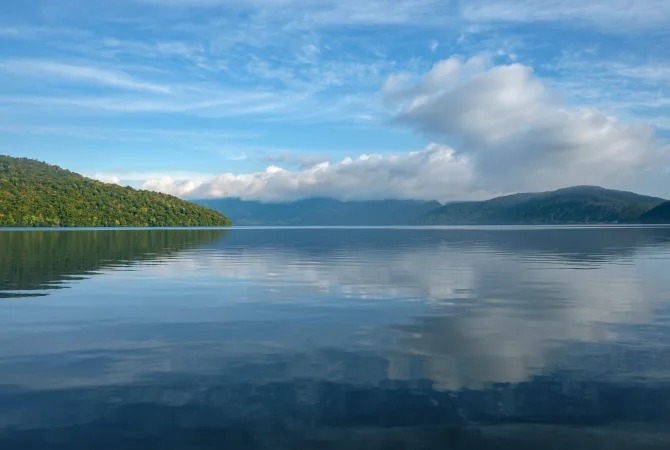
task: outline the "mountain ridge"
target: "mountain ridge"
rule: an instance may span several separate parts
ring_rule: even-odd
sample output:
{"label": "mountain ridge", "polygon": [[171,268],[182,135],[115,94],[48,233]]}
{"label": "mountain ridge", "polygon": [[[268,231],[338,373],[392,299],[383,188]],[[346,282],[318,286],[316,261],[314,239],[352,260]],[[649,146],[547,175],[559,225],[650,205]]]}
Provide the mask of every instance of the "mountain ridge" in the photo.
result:
{"label": "mountain ridge", "polygon": [[354,201],[344,201],[322,197],[316,197],[291,202],[275,203],[267,203],[256,201],[242,200],[238,198],[223,198],[194,200],[195,203],[220,211],[224,211],[236,225],[315,226],[344,226],[409,225],[414,218],[426,213],[440,206],[438,201],[403,200],[392,199],[386,200]]}
{"label": "mountain ridge", "polygon": [[454,201],[443,205],[436,201],[398,200],[377,200],[347,201],[318,197],[286,202],[266,202],[228,198],[201,199],[194,202],[228,213],[237,225],[333,226],[338,225],[364,226],[403,225],[479,225],[612,223],[640,223],[642,214],[662,203],[664,199],[621,190],[607,189],[599,186],[577,185],[550,191],[516,193],[481,201]]}
{"label": "mountain ridge", "polygon": [[444,225],[456,225],[483,224],[496,225],[519,224],[577,224],[600,223],[638,223],[642,214],[664,202],[662,198],[643,195],[627,191],[608,189],[599,186],[579,185],[549,191],[512,194],[481,201],[450,202],[416,220],[417,224]]}

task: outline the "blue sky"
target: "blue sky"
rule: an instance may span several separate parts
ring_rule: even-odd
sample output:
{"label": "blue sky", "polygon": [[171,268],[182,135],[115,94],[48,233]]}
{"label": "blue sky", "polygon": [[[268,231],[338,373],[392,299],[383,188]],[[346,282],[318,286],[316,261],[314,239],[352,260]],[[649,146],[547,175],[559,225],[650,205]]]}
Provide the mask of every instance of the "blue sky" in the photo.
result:
{"label": "blue sky", "polygon": [[665,0],[612,1],[541,0],[526,2],[507,0],[439,1],[435,0],[305,1],[289,0],[125,0],[92,2],[85,0],[4,0],[0,5],[0,153],[41,159],[100,179],[192,197],[225,196],[273,200],[329,195],[341,198],[432,198],[442,200],[477,198],[523,190],[551,189],[572,184],[598,184],[670,197],[670,3]]}

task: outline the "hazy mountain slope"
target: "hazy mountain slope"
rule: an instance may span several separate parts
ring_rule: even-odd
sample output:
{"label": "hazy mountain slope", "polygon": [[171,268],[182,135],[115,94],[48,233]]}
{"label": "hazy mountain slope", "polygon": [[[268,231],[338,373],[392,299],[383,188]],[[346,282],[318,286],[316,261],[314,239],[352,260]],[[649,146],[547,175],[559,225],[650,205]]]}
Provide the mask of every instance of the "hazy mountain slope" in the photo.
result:
{"label": "hazy mountain slope", "polygon": [[670,201],[666,201],[658,205],[650,210],[646,212],[640,217],[640,221],[644,223],[670,223]]}
{"label": "hazy mountain slope", "polygon": [[642,214],[662,203],[664,199],[636,194],[631,192],[612,190],[594,186],[576,186],[548,192],[516,194],[492,199],[485,201],[449,203],[423,216],[416,222],[423,224],[559,224],[582,223],[622,223],[637,222]]}
{"label": "hazy mountain slope", "polygon": [[0,155],[0,226],[222,226],[229,225],[230,221],[220,213],[172,196],[99,182],[49,164],[25,158],[16,158]]}
{"label": "hazy mountain slope", "polygon": [[390,225],[403,225],[410,224],[418,218],[440,206],[435,200],[431,202],[408,200],[352,201],[346,202],[328,198],[316,198],[284,203],[264,203],[253,201],[246,201],[235,198],[195,200],[195,202],[219,211],[225,211],[227,215],[237,225]]}

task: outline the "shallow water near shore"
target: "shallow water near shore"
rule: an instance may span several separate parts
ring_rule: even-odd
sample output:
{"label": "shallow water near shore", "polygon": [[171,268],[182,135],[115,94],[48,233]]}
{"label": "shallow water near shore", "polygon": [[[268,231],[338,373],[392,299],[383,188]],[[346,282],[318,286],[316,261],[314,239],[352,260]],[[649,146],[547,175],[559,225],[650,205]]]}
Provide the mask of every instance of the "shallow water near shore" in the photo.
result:
{"label": "shallow water near shore", "polygon": [[403,228],[269,228],[146,230],[0,230],[0,448],[43,449],[285,449],[308,448],[347,449],[670,449],[670,227],[407,227]]}

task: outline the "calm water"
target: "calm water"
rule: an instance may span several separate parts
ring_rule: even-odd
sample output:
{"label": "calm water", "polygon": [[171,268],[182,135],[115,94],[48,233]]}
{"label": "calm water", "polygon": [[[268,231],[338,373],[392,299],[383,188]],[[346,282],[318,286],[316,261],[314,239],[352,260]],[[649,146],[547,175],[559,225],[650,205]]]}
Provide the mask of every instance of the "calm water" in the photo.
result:
{"label": "calm water", "polygon": [[483,228],[479,229],[258,229],[208,230],[0,231],[0,449],[447,449],[670,449],[670,228]]}

